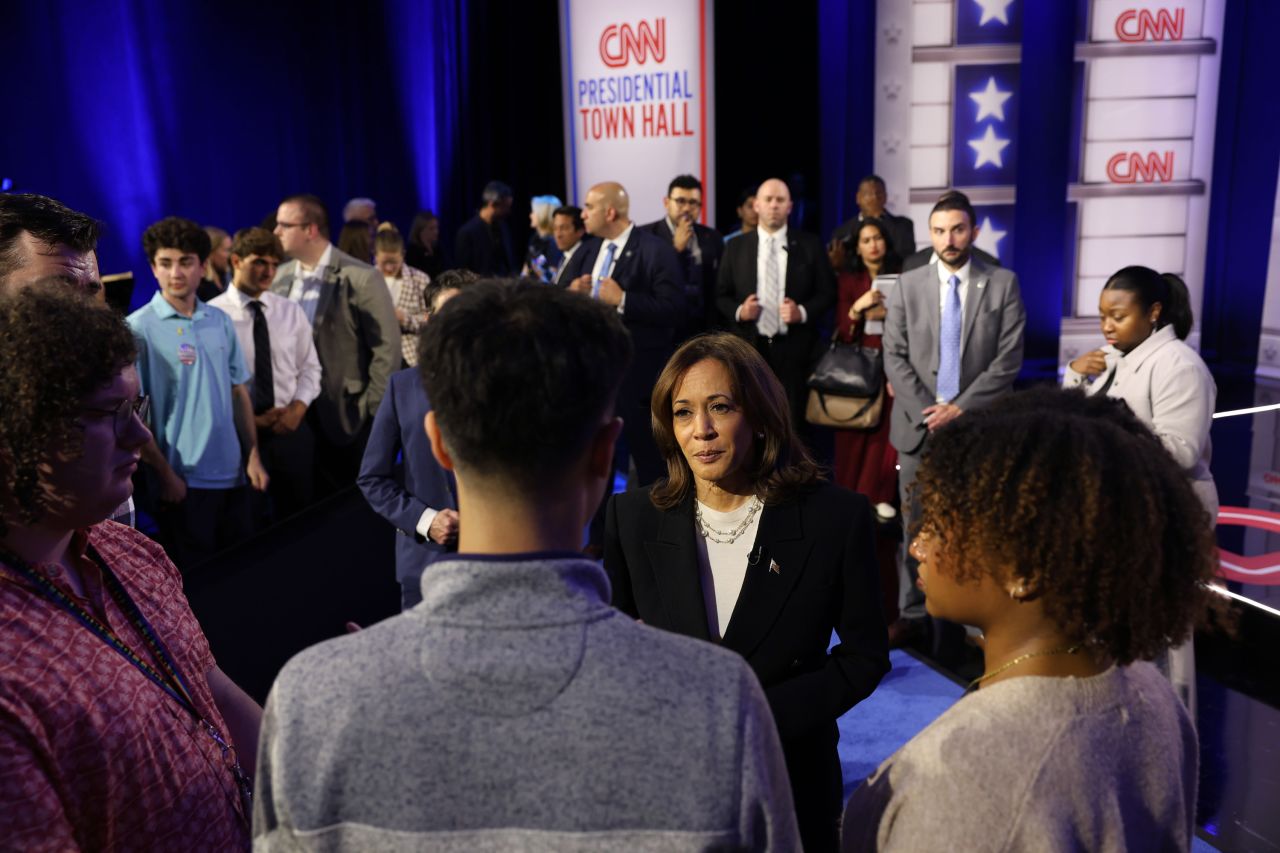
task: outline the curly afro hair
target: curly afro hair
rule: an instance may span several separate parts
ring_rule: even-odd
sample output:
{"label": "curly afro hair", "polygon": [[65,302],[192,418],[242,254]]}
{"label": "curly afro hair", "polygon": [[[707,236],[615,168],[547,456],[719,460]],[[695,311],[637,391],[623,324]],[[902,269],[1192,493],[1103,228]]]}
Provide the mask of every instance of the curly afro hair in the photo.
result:
{"label": "curly afro hair", "polygon": [[[12,502],[22,523],[36,522],[46,508],[47,499],[39,485],[39,467],[53,448],[66,447],[77,453],[81,436],[76,419],[84,398],[136,359],[136,343],[122,316],[115,311],[53,281],[44,280],[0,299],[0,406],[0,491],[6,503]],[[8,532],[0,519],[0,535]]]}
{"label": "curly afro hair", "polygon": [[1206,585],[1218,567],[1212,521],[1182,473],[1152,433],[1119,401],[1046,387],[1010,395],[991,408],[971,412],[938,430],[931,440],[916,480],[924,517],[919,526],[940,539],[961,581],[992,571],[1003,585],[1018,579],[1042,599],[1045,612],[1068,637],[1087,644],[1121,665],[1152,657],[1184,640],[1206,611],[1210,593]]}

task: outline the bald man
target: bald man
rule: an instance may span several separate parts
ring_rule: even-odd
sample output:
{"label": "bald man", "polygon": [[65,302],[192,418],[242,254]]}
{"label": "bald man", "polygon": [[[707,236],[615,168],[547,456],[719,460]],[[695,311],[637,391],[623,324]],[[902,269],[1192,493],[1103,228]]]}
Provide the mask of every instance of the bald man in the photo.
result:
{"label": "bald man", "polygon": [[716,304],[723,320],[736,333],[755,345],[775,372],[787,392],[794,424],[803,425],[808,375],[818,355],[819,343],[816,326],[835,301],[836,281],[820,237],[805,233],[789,232],[787,222],[792,206],[790,192],[785,182],[775,178],[764,181],[757,190],[754,206],[759,218],[757,229],[727,243],[717,279]]}
{"label": "bald man", "polygon": [[639,485],[648,485],[666,473],[666,467],[656,447],[649,424],[649,397],[658,375],[673,350],[673,328],[683,320],[685,302],[679,261],[671,243],[635,227],[629,216],[629,196],[622,184],[607,182],[591,186],[582,205],[582,218],[589,236],[571,258],[561,278],[569,288],[616,307],[632,337],[635,352],[633,364],[623,380],[616,411],[624,418],[624,437],[636,467]]}

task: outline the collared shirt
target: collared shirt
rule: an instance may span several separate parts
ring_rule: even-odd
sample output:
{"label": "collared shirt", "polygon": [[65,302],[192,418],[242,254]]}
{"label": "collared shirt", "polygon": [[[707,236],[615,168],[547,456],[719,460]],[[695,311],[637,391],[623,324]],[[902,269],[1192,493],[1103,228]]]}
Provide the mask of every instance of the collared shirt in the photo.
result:
{"label": "collared shirt", "polygon": [[[972,267],[971,260],[966,260],[965,264],[954,272],[939,261],[936,265],[939,281],[940,311],[944,314],[949,288],[949,279],[954,273],[959,279],[958,290],[961,309],[961,320],[962,330]],[[963,333],[961,339],[961,353],[963,353],[964,345]]]}
{"label": "collared shirt", "polygon": [[[787,263],[788,263],[787,238],[788,227],[785,223],[779,230],[771,234],[761,227],[757,227],[758,242],[757,257],[757,280],[756,291],[758,299],[764,297],[765,274],[768,252],[768,239],[776,240],[779,282],[782,289],[783,298],[785,298]],[[807,322],[807,311],[804,306],[797,303],[801,318],[800,323]],[[786,323],[780,326],[780,334],[786,334]],[[735,312],[735,320],[740,317],[741,305]]]}
{"label": "collared shirt", "polygon": [[582,245],[584,241],[580,240],[565,251],[553,279],[553,283],[558,284],[561,282],[561,277],[564,271],[567,267],[572,256]]}
{"label": "collared shirt", "polygon": [[[36,593],[30,582],[6,568],[0,570],[0,643],[6,651],[0,672],[0,834],[11,849],[70,850],[140,849],[241,850],[249,846],[248,815],[241,815],[235,780],[215,740],[170,696],[76,618]],[[138,532],[111,522],[103,522],[73,535],[70,552],[82,581],[84,598],[77,597],[58,564],[33,566],[82,608],[98,618],[154,668],[159,663],[125,613],[104,588],[100,569],[85,553],[90,542],[128,592],[186,680],[198,712],[226,737],[228,729],[210,690],[207,675],[216,664],[207,641],[184,596],[181,577],[160,546]]]}
{"label": "collared shirt", "polygon": [[[270,335],[274,406],[283,407],[296,400],[308,405],[320,394],[321,366],[315,348],[311,327],[302,308],[292,301],[267,290],[257,298],[262,304]],[[256,352],[253,333],[254,313],[249,304],[254,300],[234,286],[208,304],[225,312],[232,321],[247,368],[255,365]]]}
{"label": "collared shirt", "polygon": [[127,317],[139,349],[137,368],[143,391],[151,397],[150,429],[171,467],[192,487],[214,489],[235,487],[243,482],[242,448],[235,428],[232,386],[247,383],[249,376],[231,319],[227,314],[197,301],[192,317],[181,316],[157,291],[150,302]]}
{"label": "collared shirt", "polygon": [[[685,249],[691,253],[694,264],[701,265],[702,261],[702,251],[695,228]],[[678,226],[667,215],[664,220],[674,239],[675,234]]]}
{"label": "collared shirt", "polygon": [[299,260],[296,265],[295,277],[289,292],[289,299],[300,304],[310,325],[314,327],[316,320],[316,313],[323,281],[324,270],[331,264],[333,244],[329,243],[314,268],[308,268]]}
{"label": "collared shirt", "polygon": [[[621,258],[635,226],[633,221],[620,235],[612,239],[603,239],[592,270],[592,281],[610,277],[618,262]],[[616,246],[609,269],[603,269],[608,245],[612,243]]]}

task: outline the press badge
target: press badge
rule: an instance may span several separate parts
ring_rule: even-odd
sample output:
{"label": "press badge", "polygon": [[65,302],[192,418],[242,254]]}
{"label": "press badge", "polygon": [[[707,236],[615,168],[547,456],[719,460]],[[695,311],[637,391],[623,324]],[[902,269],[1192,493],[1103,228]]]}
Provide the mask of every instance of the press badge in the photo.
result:
{"label": "press badge", "polygon": [[197,357],[197,351],[195,346],[187,343],[183,343],[178,346],[178,358],[181,363],[188,366],[196,363]]}

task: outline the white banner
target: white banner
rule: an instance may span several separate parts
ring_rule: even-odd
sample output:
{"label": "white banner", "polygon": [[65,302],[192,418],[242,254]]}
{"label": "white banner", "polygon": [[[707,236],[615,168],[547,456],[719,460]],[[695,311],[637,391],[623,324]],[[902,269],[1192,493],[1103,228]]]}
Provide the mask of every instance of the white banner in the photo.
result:
{"label": "white banner", "polygon": [[663,217],[662,199],[672,177],[690,173],[703,182],[702,222],[714,208],[714,142],[712,16],[710,0],[561,0],[561,44],[568,195],[578,205],[592,184],[615,180],[625,187],[632,198],[631,219],[643,224]]}

